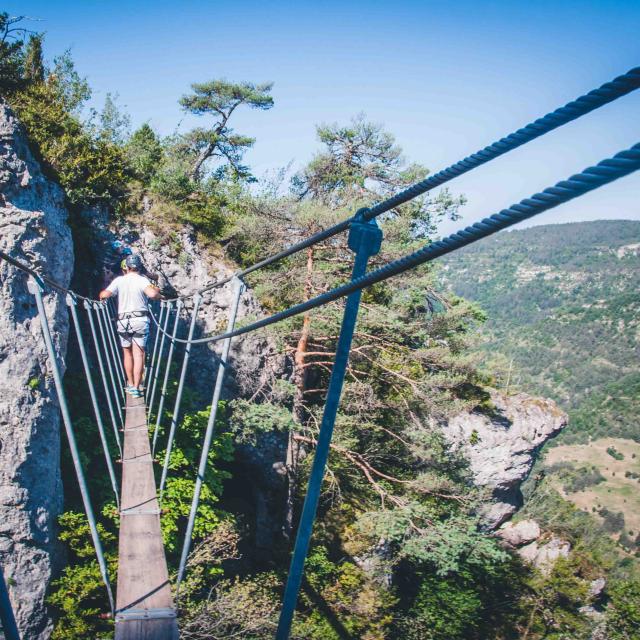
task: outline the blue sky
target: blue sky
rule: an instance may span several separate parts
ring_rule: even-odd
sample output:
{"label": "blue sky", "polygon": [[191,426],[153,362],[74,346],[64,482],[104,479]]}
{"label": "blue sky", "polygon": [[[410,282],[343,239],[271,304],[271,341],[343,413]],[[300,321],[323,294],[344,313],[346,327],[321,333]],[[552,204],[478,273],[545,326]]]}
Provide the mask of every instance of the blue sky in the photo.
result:
{"label": "blue sky", "polygon": [[[48,58],[70,47],[80,73],[89,77],[97,107],[101,105],[107,92],[118,93],[135,126],[147,121],[163,134],[191,125],[176,103],[192,82],[224,77],[231,80],[274,81],[275,107],[270,111],[237,113],[236,130],[258,138],[247,159],[257,176],[286,164],[303,165],[318,147],[314,127],[319,122],[344,122],[359,111],[383,125],[396,136],[407,157],[437,171],[587,91],[640,64],[640,4],[639,0],[469,1],[322,2],[157,2],[23,1],[4,3],[4,11],[40,19],[33,27],[46,32],[46,51]],[[466,225],[640,141],[640,95],[639,91],[449,184],[452,191],[466,194],[469,201],[463,212]],[[605,218],[640,218],[640,175],[633,175],[537,218],[536,224]],[[460,223],[442,225],[442,233],[452,232]]]}

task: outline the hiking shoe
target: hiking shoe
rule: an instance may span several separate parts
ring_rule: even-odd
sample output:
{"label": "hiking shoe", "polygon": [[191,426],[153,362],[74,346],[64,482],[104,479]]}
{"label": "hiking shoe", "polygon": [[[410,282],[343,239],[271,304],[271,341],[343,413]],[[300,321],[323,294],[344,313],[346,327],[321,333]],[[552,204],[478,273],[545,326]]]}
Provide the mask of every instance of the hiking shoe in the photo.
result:
{"label": "hiking shoe", "polygon": [[126,387],[125,385],[125,393],[129,394],[131,396],[134,391],[138,391],[136,387],[127,385]]}
{"label": "hiking shoe", "polygon": [[139,389],[135,388],[131,388],[128,393],[131,397],[135,398],[139,398],[143,397],[143,394]]}

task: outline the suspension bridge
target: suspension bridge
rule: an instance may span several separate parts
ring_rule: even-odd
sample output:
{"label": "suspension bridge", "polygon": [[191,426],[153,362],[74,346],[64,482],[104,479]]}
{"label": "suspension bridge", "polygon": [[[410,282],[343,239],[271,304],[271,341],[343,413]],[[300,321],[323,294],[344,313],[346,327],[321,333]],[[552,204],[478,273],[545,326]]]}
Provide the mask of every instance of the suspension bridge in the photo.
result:
{"label": "suspension bridge", "polygon": [[[0,254],[7,267],[1,272],[3,282],[12,268],[26,278],[29,292],[35,300],[72,459],[96,555],[115,622],[115,639],[172,640],[179,637],[177,610],[174,598],[184,580],[232,339],[346,297],[342,323],[302,513],[300,518],[275,639],[285,640],[289,637],[311,536],[363,289],[426,263],[622,178],[640,169],[640,143],[453,234],[368,273],[368,260],[379,251],[383,239],[376,218],[408,201],[640,88],[640,68],[635,68],[388,199],[356,212],[353,216],[227,278],[208,284],[189,296],[165,300],[149,311],[154,331],[149,343],[144,400],[125,396],[125,377],[115,329],[117,314],[112,302],[90,299],[62,286],[14,255],[20,252],[18,246]],[[113,591],[62,380],[61,367],[45,309],[44,296],[64,296],[70,313],[108,473],[120,515],[117,595]],[[172,585],[163,546],[160,525],[162,499],[169,471],[169,459],[180,422],[183,393],[193,345],[220,342],[222,346],[183,545],[179,565]],[[343,232],[348,232],[348,245],[354,256],[351,279],[342,285],[302,303],[236,329],[236,318],[247,275]],[[230,286],[234,292],[224,333],[194,339],[198,310],[204,295],[222,286]],[[182,357],[159,486],[155,485],[154,458],[174,359]],[[20,639],[5,579],[0,572],[0,617],[6,639]],[[108,443],[108,429],[117,444],[118,460],[113,459]],[[188,314],[188,336],[180,337],[181,318]]]}

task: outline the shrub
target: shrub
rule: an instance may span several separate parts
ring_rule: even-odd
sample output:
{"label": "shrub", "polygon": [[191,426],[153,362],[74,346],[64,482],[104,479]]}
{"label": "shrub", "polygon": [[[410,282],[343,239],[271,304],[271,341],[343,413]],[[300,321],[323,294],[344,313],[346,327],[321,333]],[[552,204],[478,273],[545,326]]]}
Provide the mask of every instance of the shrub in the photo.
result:
{"label": "shrub", "polygon": [[128,178],[126,158],[121,148],[108,140],[93,135],[66,106],[62,88],[56,76],[50,76],[46,81],[31,85],[27,89],[12,96],[11,104],[25,128],[46,173],[63,187],[70,203],[79,207],[92,207],[100,204],[115,205],[125,192]]}
{"label": "shrub", "polygon": [[606,450],[608,454],[612,457],[617,460],[623,460],[625,455],[618,451],[615,447],[611,446],[606,449]]}
{"label": "shrub", "polygon": [[607,612],[607,621],[606,626],[609,640],[634,640],[639,637],[640,621],[640,579],[622,581],[611,588],[608,593],[611,599]]}

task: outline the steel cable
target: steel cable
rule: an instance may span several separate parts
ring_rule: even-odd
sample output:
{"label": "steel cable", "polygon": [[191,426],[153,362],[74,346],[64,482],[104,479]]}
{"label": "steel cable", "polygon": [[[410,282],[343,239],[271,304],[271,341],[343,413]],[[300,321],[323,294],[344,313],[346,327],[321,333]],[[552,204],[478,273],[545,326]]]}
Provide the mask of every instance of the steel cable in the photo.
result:
{"label": "steel cable", "polygon": [[[640,67],[635,67],[626,73],[555,110],[510,134],[399,193],[371,207],[366,215],[368,221],[416,197],[537,138],[563,125],[575,120],[640,88]],[[165,300],[171,302],[183,300],[229,283],[236,276],[242,278],[257,270],[270,265],[348,229],[354,218],[349,218],[257,263],[222,280],[213,282],[190,294]],[[41,275],[33,268],[0,251],[0,257],[14,266],[28,273],[61,292],[67,294],[71,293],[78,299],[91,300],[64,287],[46,276]]]}
{"label": "steel cable", "polygon": [[[525,126],[410,187],[403,191],[371,207],[365,216],[365,220],[370,220],[401,205],[406,202],[474,169],[551,131],[640,88],[640,67],[636,67],[624,74]],[[348,229],[353,218],[349,218],[331,227],[319,232],[292,246],[249,267],[234,274],[241,279],[253,272],[270,265]],[[220,287],[231,281],[234,276],[230,276],[222,280],[214,282],[187,296],[181,296],[182,299]]]}
{"label": "steel cable", "polygon": [[[227,333],[191,340],[192,344],[209,343],[244,334],[311,310],[345,296],[356,290],[367,287],[435,259],[582,195],[632,173],[640,168],[640,143],[632,147],[551,187],[457,232],[441,240],[425,245],[422,249],[390,263],[360,278],[278,313]],[[184,339],[174,338],[176,342],[187,343]],[[366,212],[363,217],[370,220]],[[158,322],[152,314],[153,322]]]}

